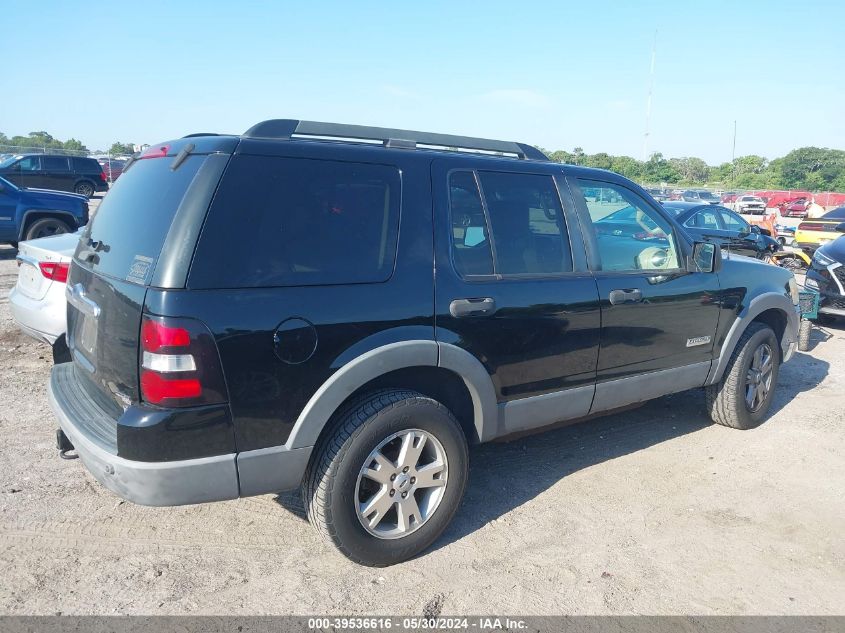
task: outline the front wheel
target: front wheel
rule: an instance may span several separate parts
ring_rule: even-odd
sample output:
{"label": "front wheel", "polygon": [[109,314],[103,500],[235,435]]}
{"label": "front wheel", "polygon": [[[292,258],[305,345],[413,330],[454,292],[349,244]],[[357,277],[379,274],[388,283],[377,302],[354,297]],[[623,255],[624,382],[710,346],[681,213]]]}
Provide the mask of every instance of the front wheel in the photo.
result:
{"label": "front wheel", "polygon": [[777,338],[773,330],[763,323],[752,322],[740,338],[720,382],[706,387],[706,401],[711,419],[718,424],[739,429],[750,429],[760,424],[770,408],[779,372],[780,354]]}
{"label": "front wheel", "polygon": [[303,481],[302,495],[309,519],[319,533],[353,561],[370,566],[386,566],[409,559],[424,550],[442,533],[453,517],[463,496],[468,470],[468,449],[463,431],[451,412],[438,402],[419,393],[405,390],[384,390],[355,402],[339,415],[332,430],[319,444]]}

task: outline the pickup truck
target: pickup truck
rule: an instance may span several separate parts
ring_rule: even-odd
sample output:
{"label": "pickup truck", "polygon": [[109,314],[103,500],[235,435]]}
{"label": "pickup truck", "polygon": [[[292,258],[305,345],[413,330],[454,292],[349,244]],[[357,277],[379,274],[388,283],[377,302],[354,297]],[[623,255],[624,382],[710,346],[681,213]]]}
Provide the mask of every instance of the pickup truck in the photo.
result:
{"label": "pickup truck", "polygon": [[58,234],[72,232],[87,224],[89,217],[88,197],[82,195],[49,190],[21,188],[0,176],[0,243],[8,243],[16,247],[19,241],[30,240]]}

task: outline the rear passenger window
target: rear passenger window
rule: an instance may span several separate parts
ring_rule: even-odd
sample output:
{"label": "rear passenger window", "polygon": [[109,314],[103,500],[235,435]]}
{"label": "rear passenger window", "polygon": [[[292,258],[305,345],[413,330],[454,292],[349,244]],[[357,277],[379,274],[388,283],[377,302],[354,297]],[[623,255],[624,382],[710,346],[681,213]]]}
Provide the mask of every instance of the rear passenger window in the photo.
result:
{"label": "rear passenger window", "polygon": [[[450,196],[452,231],[452,251],[456,269],[462,276],[497,274],[501,275],[552,274],[571,272],[573,268],[571,252],[560,200],[552,176],[482,171],[477,172],[459,171],[450,176]],[[476,180],[476,175],[481,187],[481,197]]]}
{"label": "rear passenger window", "polygon": [[51,156],[46,156],[42,158],[42,169],[50,171],[68,171],[68,158]]}
{"label": "rear passenger window", "polygon": [[360,163],[239,155],[232,159],[224,175],[202,232],[191,273],[190,286],[212,288],[316,285],[384,282],[391,276],[395,261],[400,205],[400,175],[395,167]]}

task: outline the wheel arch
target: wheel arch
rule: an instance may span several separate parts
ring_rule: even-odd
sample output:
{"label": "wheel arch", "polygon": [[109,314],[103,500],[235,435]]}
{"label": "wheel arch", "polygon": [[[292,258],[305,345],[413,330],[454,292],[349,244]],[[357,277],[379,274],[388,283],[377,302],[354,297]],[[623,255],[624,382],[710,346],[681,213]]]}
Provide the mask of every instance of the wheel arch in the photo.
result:
{"label": "wheel arch", "polygon": [[799,319],[797,308],[785,294],[773,292],[766,292],[753,299],[734,321],[727,335],[718,358],[714,360],[706,385],[717,383],[722,378],[735,348],[741,337],[751,323],[756,322],[764,323],[773,329],[780,344],[782,361],[788,360],[797,338]]}
{"label": "wheel arch", "polygon": [[36,209],[31,209],[24,211],[21,217],[21,227],[18,234],[19,241],[23,241],[26,234],[29,228],[35,221],[46,218],[55,218],[63,221],[70,220],[70,229],[74,230],[79,228],[79,218],[69,211],[62,210]]}
{"label": "wheel arch", "polygon": [[467,352],[452,345],[428,341],[402,341],[378,347],[356,357],[333,374],[314,394],[298,417],[286,443],[288,449],[304,448],[317,444],[335,413],[351,400],[367,392],[388,388],[405,388],[415,390],[439,401],[452,411],[460,423],[469,442],[485,441],[495,436],[497,419],[495,391],[488,373],[477,359]]}

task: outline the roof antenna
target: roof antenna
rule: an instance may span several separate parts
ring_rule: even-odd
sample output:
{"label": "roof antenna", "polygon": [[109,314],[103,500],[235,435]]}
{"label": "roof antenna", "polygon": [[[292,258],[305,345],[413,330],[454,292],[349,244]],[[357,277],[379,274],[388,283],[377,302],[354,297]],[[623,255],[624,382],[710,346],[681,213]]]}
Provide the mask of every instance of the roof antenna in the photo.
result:
{"label": "roof antenna", "polygon": [[657,30],[655,30],[651,58],[649,84],[646,107],[646,116],[643,151],[643,160],[646,161],[650,158],[648,154],[649,150],[650,123],[652,103],[652,96],[654,84],[654,77],[656,53]]}

